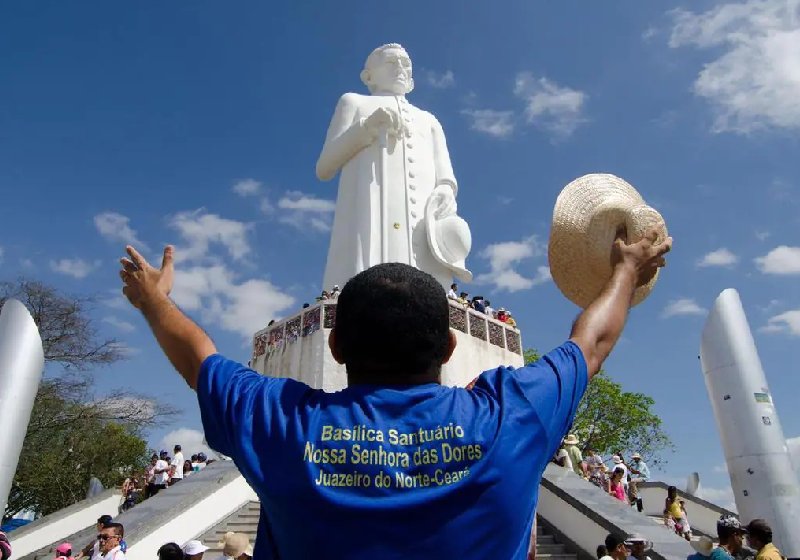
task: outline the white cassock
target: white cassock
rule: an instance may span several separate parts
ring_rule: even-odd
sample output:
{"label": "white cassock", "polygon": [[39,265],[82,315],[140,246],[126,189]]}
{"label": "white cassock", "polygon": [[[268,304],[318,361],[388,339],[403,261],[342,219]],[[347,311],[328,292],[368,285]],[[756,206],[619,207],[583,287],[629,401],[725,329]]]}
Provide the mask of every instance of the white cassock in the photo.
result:
{"label": "white cassock", "polygon": [[[403,96],[345,94],[338,101],[316,169],[320,180],[329,180],[341,169],[335,215],[323,285],[326,290],[335,285],[343,286],[353,275],[382,262],[381,250],[382,226],[388,237],[388,262],[406,263],[431,274],[444,286],[449,286],[454,272],[435,259],[426,238],[424,219],[425,205],[434,188],[440,185],[450,185],[455,194],[457,187],[442,127],[433,115],[412,105]],[[393,108],[403,121],[406,131],[402,137],[389,136],[386,160],[387,169],[388,217],[386,224],[381,225],[381,171],[379,163],[380,147],[363,126],[364,120],[380,107]]]}

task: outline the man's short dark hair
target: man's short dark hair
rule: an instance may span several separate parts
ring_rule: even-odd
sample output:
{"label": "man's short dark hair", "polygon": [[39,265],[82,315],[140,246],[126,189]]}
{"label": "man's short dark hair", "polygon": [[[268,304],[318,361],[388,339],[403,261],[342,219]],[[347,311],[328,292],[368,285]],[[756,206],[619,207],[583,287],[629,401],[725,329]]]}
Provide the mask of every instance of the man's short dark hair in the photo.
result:
{"label": "man's short dark hair", "polygon": [[97,521],[97,524],[100,524],[104,526],[108,526],[112,521],[113,519],[111,515],[106,514],[100,516]]}
{"label": "man's short dark hair", "polygon": [[348,373],[384,382],[407,383],[414,376],[438,372],[449,348],[449,306],[443,288],[432,276],[413,267],[399,263],[387,263],[374,266],[358,274],[347,282],[338,299],[335,332],[336,349],[347,366]]}
{"label": "man's short dark hair", "polygon": [[182,550],[178,544],[173,542],[171,542],[163,545],[158,549],[157,553],[159,560],[183,560],[184,555]]}
{"label": "man's short dark hair", "polygon": [[181,445],[177,444],[174,447],[174,451],[176,452],[181,451]]}
{"label": "man's short dark hair", "polygon": [[620,544],[624,543],[624,538],[611,533],[606,536],[605,542],[605,546],[607,550],[607,554],[612,554],[618,546]]}
{"label": "man's short dark hair", "polygon": [[104,525],[104,529],[113,529],[115,534],[120,537],[124,537],[124,527],[122,523],[111,522]]}
{"label": "man's short dark hair", "polygon": [[754,519],[747,525],[747,533],[756,539],[764,545],[772,542],[773,536],[772,530],[768,523],[763,519]]}

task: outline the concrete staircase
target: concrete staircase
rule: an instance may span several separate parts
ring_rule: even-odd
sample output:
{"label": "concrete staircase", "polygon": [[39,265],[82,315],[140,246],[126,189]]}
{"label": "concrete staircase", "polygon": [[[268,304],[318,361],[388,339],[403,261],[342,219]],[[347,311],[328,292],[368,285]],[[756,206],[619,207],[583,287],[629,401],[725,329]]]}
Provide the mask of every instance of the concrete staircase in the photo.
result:
{"label": "concrete staircase", "polygon": [[537,560],[577,560],[577,554],[571,552],[565,544],[558,542],[555,536],[549,533],[543,528],[541,523],[537,523],[536,551],[536,556]]}
{"label": "concrete staircase", "polygon": [[[197,538],[210,547],[203,557],[214,558],[222,555],[222,550],[219,545],[225,533],[229,531],[238,532],[246,534],[253,545],[255,541],[260,513],[260,504],[256,501],[251,501]],[[541,524],[537,524],[537,559],[546,560],[577,560],[577,555],[568,550],[566,545],[558,542],[555,537],[544,529]]]}
{"label": "concrete staircase", "polygon": [[247,535],[251,544],[254,544],[257,532],[257,528],[260,515],[260,503],[257,501],[250,501],[241,508],[228,516],[210,529],[198,537],[209,549],[204,555],[205,558],[215,558],[222,555],[222,548],[220,544],[225,534],[229,531],[243,533]]}

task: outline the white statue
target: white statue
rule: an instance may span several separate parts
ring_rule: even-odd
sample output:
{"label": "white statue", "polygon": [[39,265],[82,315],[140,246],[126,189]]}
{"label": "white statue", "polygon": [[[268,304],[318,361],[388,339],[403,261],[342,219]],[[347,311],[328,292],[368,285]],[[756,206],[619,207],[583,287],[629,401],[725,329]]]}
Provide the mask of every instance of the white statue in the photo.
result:
{"label": "white statue", "polygon": [[343,285],[349,278],[371,266],[385,262],[399,262],[409,264],[433,275],[443,286],[448,287],[454,277],[470,282],[472,275],[465,267],[465,259],[471,247],[470,231],[465,221],[456,215],[457,186],[441,125],[433,115],[410,104],[405,97],[413,88],[411,59],[399,44],[388,44],[377,48],[368,57],[360,78],[369,87],[370,95],[347,93],[339,99],[316,168],[319,180],[330,180],[341,170],[337,203],[323,286]]}

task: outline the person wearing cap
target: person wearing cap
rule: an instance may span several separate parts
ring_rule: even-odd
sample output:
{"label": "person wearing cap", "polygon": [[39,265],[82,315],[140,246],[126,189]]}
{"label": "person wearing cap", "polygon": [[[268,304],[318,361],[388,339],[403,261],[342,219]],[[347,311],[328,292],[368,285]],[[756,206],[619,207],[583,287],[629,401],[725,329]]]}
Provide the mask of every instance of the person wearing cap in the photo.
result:
{"label": "person wearing cap", "polygon": [[578,446],[579,440],[575,434],[568,434],[564,441],[564,447],[570,459],[572,466],[574,472],[582,477],[586,477],[586,468],[580,448]]}
{"label": "person wearing cap", "polygon": [[457,340],[449,325],[449,307],[443,286],[429,274],[402,263],[381,263],[353,276],[344,287],[338,300],[336,323],[329,336],[330,357],[345,367],[348,387],[330,394],[290,378],[265,376],[219,354],[213,340],[169,299],[174,276],[174,248],[166,247],[160,269],[151,266],[131,245],[126,248],[130,258],[122,259],[123,293],[143,314],[163,351],[191,388],[196,389],[206,438],[211,448],[231,457],[262,503],[254,558],[426,558],[519,558],[527,552],[542,474],[572,422],[590,380],[597,374],[622,333],[637,287],[646,285],[663,265],[672,240],[659,243],[657,231],[648,232],[640,241],[627,243],[623,229],[605,249],[611,273],[604,287],[573,324],[568,340],[538,361],[520,368],[495,367],[482,373],[472,390],[441,385],[441,369],[453,354]]}
{"label": "person wearing cap", "polygon": [[56,551],[55,558],[58,560],[74,560],[72,556],[72,547],[71,543],[67,542],[63,542],[56,547]]}
{"label": "person wearing cap", "polygon": [[190,540],[185,543],[182,548],[185,560],[202,560],[204,554],[209,548],[200,541],[198,540]]}
{"label": "person wearing cap", "polygon": [[222,540],[217,546],[222,549],[222,556],[217,560],[247,560],[253,556],[253,549],[246,534],[235,532],[227,532],[224,536]]}
{"label": "person wearing cap", "polygon": [[652,548],[652,543],[642,535],[637,533],[633,533],[625,540],[625,544],[630,550],[630,555],[628,560],[651,560],[650,556],[645,553]]}
{"label": "person wearing cap", "polygon": [[638,484],[647,481],[650,476],[649,468],[637,451],[632,456],[630,465],[628,465],[630,474],[629,491],[628,489],[631,504],[635,503],[639,512],[643,512],[643,501],[639,494]]}
{"label": "person wearing cap", "polygon": [[711,538],[705,535],[701,535],[698,539],[690,541],[690,545],[697,552],[687,557],[687,560],[706,560],[711,557],[714,550],[714,544]]}
{"label": "person wearing cap", "polygon": [[782,556],[779,550],[772,542],[773,536],[772,530],[768,523],[763,519],[753,519],[747,526],[747,539],[750,546],[756,550],[756,560],[782,560]]}
{"label": "person wearing cap", "polygon": [[606,550],[606,556],[604,556],[599,560],[627,560],[629,556],[629,549],[624,539],[610,532],[606,537],[604,542]]}
{"label": "person wearing cap", "polygon": [[[101,556],[99,540],[95,539],[83,548],[77,558],[82,558],[87,557],[91,560],[96,560]],[[112,523],[113,519],[111,515],[106,514],[101,516],[97,519],[96,526],[97,533],[100,533],[104,527]]]}
{"label": "person wearing cap", "polygon": [[713,550],[711,556],[712,560],[731,560],[735,558],[741,558],[744,547],[744,537],[747,531],[741,524],[738,518],[729,514],[722,514],[716,525],[719,546]]}

